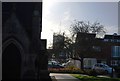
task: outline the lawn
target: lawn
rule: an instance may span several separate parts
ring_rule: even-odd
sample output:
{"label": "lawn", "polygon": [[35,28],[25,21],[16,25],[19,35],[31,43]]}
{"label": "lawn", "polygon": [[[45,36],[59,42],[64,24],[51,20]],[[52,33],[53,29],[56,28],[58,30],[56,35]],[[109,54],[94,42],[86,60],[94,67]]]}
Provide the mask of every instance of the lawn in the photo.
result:
{"label": "lawn", "polygon": [[112,78],[104,77],[100,77],[88,76],[83,76],[79,74],[70,74],[73,76],[79,79],[81,80],[79,81],[120,81],[120,78]]}

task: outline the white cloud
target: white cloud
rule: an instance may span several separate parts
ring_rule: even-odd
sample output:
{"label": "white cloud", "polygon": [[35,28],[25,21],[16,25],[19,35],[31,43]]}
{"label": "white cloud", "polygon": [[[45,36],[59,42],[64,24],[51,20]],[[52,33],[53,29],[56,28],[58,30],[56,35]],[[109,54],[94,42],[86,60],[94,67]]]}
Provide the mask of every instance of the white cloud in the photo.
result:
{"label": "white cloud", "polygon": [[70,20],[70,12],[69,11],[65,11],[63,14],[63,21],[67,21]]}

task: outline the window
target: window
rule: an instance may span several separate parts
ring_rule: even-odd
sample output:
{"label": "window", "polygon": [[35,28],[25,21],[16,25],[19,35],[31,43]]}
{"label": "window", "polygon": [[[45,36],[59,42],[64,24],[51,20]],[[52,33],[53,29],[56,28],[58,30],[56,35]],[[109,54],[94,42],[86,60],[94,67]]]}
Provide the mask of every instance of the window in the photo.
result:
{"label": "window", "polygon": [[108,39],[104,39],[105,42],[108,42],[110,40]]}
{"label": "window", "polygon": [[120,57],[120,46],[112,46],[112,57]]}
{"label": "window", "polygon": [[103,65],[100,65],[100,67],[103,67]]}
{"label": "window", "polygon": [[112,66],[118,66],[119,62],[118,60],[112,60],[111,63]]}
{"label": "window", "polygon": [[92,47],[94,51],[99,52],[101,51],[101,47],[99,46],[94,46]]}
{"label": "window", "polygon": [[111,39],[111,42],[115,42],[115,39]]}
{"label": "window", "polygon": [[95,66],[100,66],[97,64],[95,64]]}
{"label": "window", "polygon": [[101,63],[106,64],[107,64],[106,60],[102,60]]}
{"label": "window", "polygon": [[91,66],[92,64],[90,59],[88,62],[88,66]]}
{"label": "window", "polygon": [[120,40],[117,40],[117,42],[120,42]]}

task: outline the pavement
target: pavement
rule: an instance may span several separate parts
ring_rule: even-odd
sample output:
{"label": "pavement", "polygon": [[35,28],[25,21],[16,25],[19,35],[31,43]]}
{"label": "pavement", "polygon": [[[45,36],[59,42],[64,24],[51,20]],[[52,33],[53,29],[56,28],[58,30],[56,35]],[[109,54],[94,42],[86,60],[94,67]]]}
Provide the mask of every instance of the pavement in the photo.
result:
{"label": "pavement", "polygon": [[69,74],[56,73],[50,73],[50,75],[52,79],[52,81],[80,81],[80,80],[74,77]]}
{"label": "pavement", "polygon": [[[52,81],[80,81],[80,80],[76,78],[69,74],[57,73],[50,73],[50,75],[52,79]],[[106,75],[99,75],[96,77],[101,77],[110,78],[110,76]],[[88,75],[80,74],[83,76],[90,76]],[[116,78],[114,74],[113,78]]]}

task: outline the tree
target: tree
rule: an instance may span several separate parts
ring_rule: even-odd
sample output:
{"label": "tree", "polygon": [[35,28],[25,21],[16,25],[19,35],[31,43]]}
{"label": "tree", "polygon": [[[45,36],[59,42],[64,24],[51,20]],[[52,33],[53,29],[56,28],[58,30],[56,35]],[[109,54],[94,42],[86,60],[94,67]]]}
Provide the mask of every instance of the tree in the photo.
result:
{"label": "tree", "polygon": [[87,22],[83,21],[80,21],[74,20],[74,22],[75,23],[71,24],[70,28],[73,35],[77,34],[78,32],[87,33],[96,33],[94,34],[101,32],[105,32],[104,26],[97,22],[94,22],[93,24],[88,21]]}
{"label": "tree", "polygon": [[70,57],[74,56],[73,55],[72,56],[73,52],[74,43],[72,39],[66,35],[65,34],[64,47],[64,48],[69,57]]}
{"label": "tree", "polygon": [[73,53],[72,54],[73,50],[72,51],[73,47],[73,42],[71,38],[67,36],[63,31],[63,33],[57,32],[58,33],[54,33],[53,40],[53,48],[54,52],[56,55],[54,56],[59,57],[59,55],[61,52],[65,52],[63,53],[66,54],[67,58],[71,57]]}
{"label": "tree", "polygon": [[90,26],[90,31],[91,29],[92,33],[96,33],[94,34],[102,32],[106,33],[105,28],[104,30],[104,26],[97,22],[95,22]]}
{"label": "tree", "polygon": [[[92,33],[96,34],[102,32],[106,33],[104,27],[104,26],[97,22],[91,23],[89,21],[85,22],[86,21],[80,21],[74,20],[74,24],[73,22],[70,27],[72,34],[73,38],[77,33],[81,32],[82,33]],[[81,64],[81,69],[83,69],[83,63],[84,55],[82,55],[86,53],[86,50],[87,52],[90,47],[90,45],[87,45],[90,44],[90,40],[89,43],[87,44],[83,44],[79,45],[78,43],[75,43],[75,48],[79,48],[80,45],[81,52],[82,53],[75,55],[79,57],[76,58],[80,58]]]}

